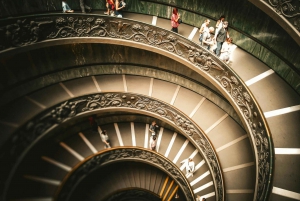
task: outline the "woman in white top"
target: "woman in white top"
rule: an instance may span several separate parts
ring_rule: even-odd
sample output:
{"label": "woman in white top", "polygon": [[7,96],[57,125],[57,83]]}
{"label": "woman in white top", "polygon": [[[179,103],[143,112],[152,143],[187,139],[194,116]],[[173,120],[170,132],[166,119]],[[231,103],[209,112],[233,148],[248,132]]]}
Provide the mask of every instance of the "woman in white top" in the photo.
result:
{"label": "woman in white top", "polygon": [[223,43],[220,56],[220,59],[225,62],[228,62],[230,58],[232,50],[232,38],[227,38],[226,42]]}
{"label": "woman in white top", "polygon": [[103,130],[101,133],[101,130],[99,126],[98,127],[98,131],[100,134],[100,135],[102,142],[106,143],[105,144],[104,148],[111,148],[110,143],[109,137],[108,136],[106,130]]}
{"label": "woman in white top", "polygon": [[208,19],[206,19],[200,28],[199,31],[200,34],[199,39],[200,44],[203,45],[202,43],[203,37],[204,32],[209,32],[208,28],[209,30],[208,25],[210,24],[210,20]]}
{"label": "woman in white top", "polygon": [[195,164],[192,158],[189,158],[184,160],[180,163],[184,163],[186,170],[186,177],[190,176],[190,174],[193,178],[193,174],[195,170]]}

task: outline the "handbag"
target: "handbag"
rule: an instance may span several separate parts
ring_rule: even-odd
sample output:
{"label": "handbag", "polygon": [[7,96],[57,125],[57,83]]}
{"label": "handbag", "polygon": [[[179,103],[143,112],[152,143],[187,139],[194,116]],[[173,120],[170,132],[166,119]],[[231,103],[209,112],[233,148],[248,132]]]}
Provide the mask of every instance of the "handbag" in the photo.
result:
{"label": "handbag", "polygon": [[178,23],[181,24],[182,23],[182,19],[178,19]]}

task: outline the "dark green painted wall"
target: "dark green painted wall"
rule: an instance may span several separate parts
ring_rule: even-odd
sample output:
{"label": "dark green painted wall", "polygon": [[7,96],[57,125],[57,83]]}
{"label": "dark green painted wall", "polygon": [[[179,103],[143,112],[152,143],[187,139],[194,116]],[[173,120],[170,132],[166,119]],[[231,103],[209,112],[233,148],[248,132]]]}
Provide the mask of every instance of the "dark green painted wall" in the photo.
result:
{"label": "dark green painted wall", "polygon": [[[262,61],[270,67],[285,80],[300,94],[300,47],[288,34],[285,30],[280,27],[273,19],[246,0],[228,0],[224,1],[218,0],[153,0],[146,1],[136,0],[127,0],[127,11],[158,16],[164,18],[169,18],[171,14],[173,5],[179,7],[184,23],[199,27],[203,24],[204,19],[209,18],[215,21],[221,14],[225,14],[230,26],[230,36],[234,39],[234,43],[240,47],[253,55]],[[61,0],[0,0],[0,16],[4,17],[8,16],[23,15],[33,13],[39,13],[56,11],[61,12]],[[105,0],[98,0],[96,1],[86,0],[87,4],[92,6],[94,10],[105,10]],[[79,0],[67,1],[72,9],[79,10]],[[216,24],[213,21],[212,25]]]}

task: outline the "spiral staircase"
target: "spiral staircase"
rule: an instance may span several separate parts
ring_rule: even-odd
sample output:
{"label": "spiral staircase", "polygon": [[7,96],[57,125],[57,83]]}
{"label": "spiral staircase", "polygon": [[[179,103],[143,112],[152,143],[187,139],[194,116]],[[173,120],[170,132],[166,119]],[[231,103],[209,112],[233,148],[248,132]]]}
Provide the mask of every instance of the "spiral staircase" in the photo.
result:
{"label": "spiral staircase", "polygon": [[[118,94],[128,93],[153,98],[183,113],[203,131],[214,148],[221,166],[224,183],[226,200],[256,200],[256,161],[251,140],[236,110],[221,92],[204,77],[187,68],[183,64],[154,52],[126,46],[120,40],[114,44],[90,42],[67,44],[58,43],[52,46],[45,46],[38,49],[31,48],[6,56],[4,52],[1,61],[5,69],[4,79],[12,78],[11,84],[7,84],[1,104],[0,123],[2,133],[0,146],[14,133],[33,118],[56,105],[61,104],[73,98],[105,93]],[[94,112],[77,117],[48,133],[26,152],[23,160],[19,161],[5,195],[8,200],[54,200],[57,192],[68,175],[77,168],[80,163],[98,152],[105,151],[98,132],[91,128],[87,119],[90,114],[95,116],[100,128],[108,131],[113,148],[136,147],[148,149],[149,139],[148,126],[153,119],[161,126],[158,135],[157,153],[171,161],[185,174],[184,168],[180,162],[188,157],[193,158],[196,164],[196,170],[194,176],[187,179],[196,197],[204,197],[208,200],[216,200],[216,187],[209,165],[193,141],[174,125],[152,114],[135,111],[120,111],[115,108],[107,111]],[[261,107],[271,132],[275,154],[272,185],[269,200],[300,200],[299,150],[300,142],[299,134],[300,100],[299,94],[271,69],[253,56],[238,47],[233,52],[231,67],[246,84]],[[180,189],[167,172],[137,162],[125,162],[119,166],[115,165],[103,168],[108,174],[99,173],[91,175],[86,186],[81,185],[71,199],[103,200],[123,189],[141,189],[162,200],[175,200],[176,193],[180,195],[177,200],[184,197]],[[169,29],[169,20],[135,13],[126,13],[124,17]],[[178,33],[196,43],[198,38],[194,27],[182,23]],[[44,80],[52,79],[51,84],[47,83],[37,86],[33,85]],[[26,77],[26,70],[36,72],[34,77]],[[56,66],[56,68],[45,70],[51,66]],[[18,69],[23,65],[26,69]],[[67,71],[65,75],[59,71]],[[91,52],[89,56],[84,52]],[[18,82],[17,78],[23,81]]]}

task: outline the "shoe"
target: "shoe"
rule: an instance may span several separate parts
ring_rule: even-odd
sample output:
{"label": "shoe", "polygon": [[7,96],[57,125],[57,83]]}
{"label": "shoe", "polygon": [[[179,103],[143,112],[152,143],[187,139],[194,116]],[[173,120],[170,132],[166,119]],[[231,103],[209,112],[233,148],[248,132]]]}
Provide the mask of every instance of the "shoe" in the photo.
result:
{"label": "shoe", "polygon": [[110,14],[108,12],[104,12],[105,16],[106,15]]}

